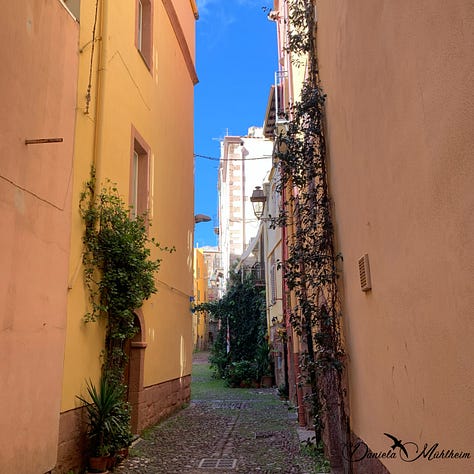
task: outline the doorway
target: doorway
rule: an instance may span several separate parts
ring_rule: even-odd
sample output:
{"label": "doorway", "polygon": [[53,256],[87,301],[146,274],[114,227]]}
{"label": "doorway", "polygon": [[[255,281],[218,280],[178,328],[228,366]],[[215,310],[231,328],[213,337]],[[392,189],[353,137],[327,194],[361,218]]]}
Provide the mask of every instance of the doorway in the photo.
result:
{"label": "doorway", "polygon": [[144,378],[144,357],[147,344],[144,339],[145,330],[143,314],[139,309],[135,313],[135,326],[138,330],[133,339],[127,341],[125,348],[128,360],[124,375],[124,379],[127,386],[127,400],[131,406],[131,428],[133,434],[137,434],[140,429],[140,409],[143,402]]}

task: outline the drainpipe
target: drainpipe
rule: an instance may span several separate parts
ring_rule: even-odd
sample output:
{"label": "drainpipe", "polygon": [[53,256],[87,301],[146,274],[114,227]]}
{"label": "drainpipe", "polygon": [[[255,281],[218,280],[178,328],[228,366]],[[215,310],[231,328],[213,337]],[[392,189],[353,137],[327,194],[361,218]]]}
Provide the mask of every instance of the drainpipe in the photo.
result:
{"label": "drainpipe", "polygon": [[102,171],[103,139],[104,103],[106,76],[107,47],[108,35],[107,26],[108,5],[107,0],[101,0],[100,22],[99,39],[101,43],[99,53],[97,72],[97,82],[95,98],[95,108],[94,119],[95,123],[94,132],[93,165],[96,171],[96,192],[100,189],[101,175]]}
{"label": "drainpipe", "polygon": [[[95,92],[95,107],[93,119],[94,124],[93,137],[92,164],[96,171],[96,180],[94,192],[96,195],[100,188],[101,157],[102,143],[103,102],[103,94],[105,68],[104,64],[106,56],[106,41],[103,39],[107,37],[106,20],[107,11],[106,4],[106,0],[101,0],[100,4],[99,21],[99,32],[97,37],[94,33],[92,40],[82,47],[79,51],[80,55],[91,42],[94,47],[96,41],[101,41],[100,46],[97,63],[97,76]],[[68,284],[68,289],[72,289],[81,268],[82,259],[79,259],[76,269]],[[86,99],[86,105],[84,111],[84,115],[89,115],[90,99],[90,88],[88,88]],[[94,48],[91,53],[92,68],[94,59],[93,54]],[[99,0],[97,0],[96,9],[99,9]],[[89,85],[92,86],[92,78]]]}

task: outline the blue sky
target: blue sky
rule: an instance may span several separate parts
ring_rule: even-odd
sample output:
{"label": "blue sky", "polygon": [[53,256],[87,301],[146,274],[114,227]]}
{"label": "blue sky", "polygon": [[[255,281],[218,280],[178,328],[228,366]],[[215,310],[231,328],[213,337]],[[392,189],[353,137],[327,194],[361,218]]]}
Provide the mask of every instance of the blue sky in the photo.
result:
{"label": "blue sky", "polygon": [[[246,135],[248,127],[253,125],[262,126],[270,87],[273,82],[277,63],[276,29],[275,24],[267,19],[267,15],[261,7],[272,7],[273,0],[197,0],[200,17],[196,24],[196,64],[199,82],[195,87],[195,153],[202,155],[218,158],[220,154],[219,139],[227,135]],[[206,214],[212,218],[211,222],[197,224],[195,228],[195,241],[200,247],[206,245],[217,245],[217,238],[212,229],[217,225],[217,179],[218,161],[195,157],[195,214]]]}

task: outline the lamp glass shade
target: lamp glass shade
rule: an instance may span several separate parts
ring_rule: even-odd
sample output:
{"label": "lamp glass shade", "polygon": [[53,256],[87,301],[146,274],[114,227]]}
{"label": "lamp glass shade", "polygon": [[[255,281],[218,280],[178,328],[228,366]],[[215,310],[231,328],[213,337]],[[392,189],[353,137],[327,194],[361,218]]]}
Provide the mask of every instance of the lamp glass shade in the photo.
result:
{"label": "lamp glass shade", "polygon": [[253,190],[252,197],[251,195],[250,200],[252,204],[255,216],[259,219],[262,217],[266,200],[266,197],[263,190],[258,186]]}
{"label": "lamp glass shade", "polygon": [[253,208],[254,213],[257,218],[258,219],[260,219],[262,217],[264,208],[264,203],[262,202],[252,202]]}

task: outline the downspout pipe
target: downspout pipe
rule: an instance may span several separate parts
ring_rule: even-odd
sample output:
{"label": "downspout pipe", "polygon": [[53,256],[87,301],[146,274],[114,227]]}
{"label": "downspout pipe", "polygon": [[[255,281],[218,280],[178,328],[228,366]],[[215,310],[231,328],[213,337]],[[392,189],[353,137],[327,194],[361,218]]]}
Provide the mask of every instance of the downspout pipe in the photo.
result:
{"label": "downspout pipe", "polygon": [[100,45],[97,69],[97,83],[95,97],[96,98],[94,118],[94,138],[93,159],[92,163],[96,171],[96,186],[95,190],[96,194],[100,188],[101,178],[103,170],[102,170],[104,115],[104,110],[106,77],[106,73],[108,30],[108,0],[100,0],[100,22],[99,37]]}

